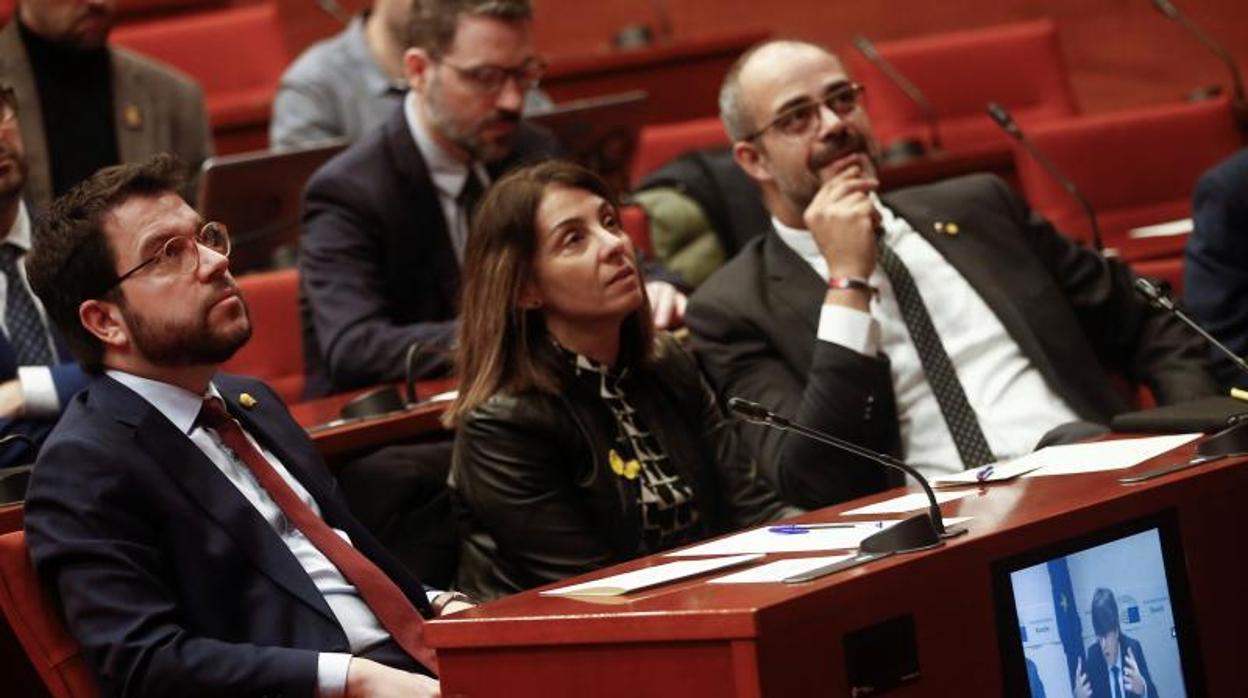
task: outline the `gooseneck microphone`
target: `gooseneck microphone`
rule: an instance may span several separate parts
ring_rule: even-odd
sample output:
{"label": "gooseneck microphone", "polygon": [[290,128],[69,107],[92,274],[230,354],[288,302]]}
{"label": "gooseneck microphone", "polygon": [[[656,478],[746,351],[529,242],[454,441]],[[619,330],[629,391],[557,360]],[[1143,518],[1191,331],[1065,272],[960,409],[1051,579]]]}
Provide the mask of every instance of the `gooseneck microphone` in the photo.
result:
{"label": "gooseneck microphone", "polygon": [[1137,292],[1148,300],[1152,305],[1169,313],[1197,332],[1221,353],[1227,357],[1244,373],[1248,375],[1248,362],[1238,355],[1208,332],[1204,328],[1181,309],[1175,303],[1164,290],[1147,278],[1136,278],[1134,286]]}
{"label": "gooseneck microphone", "polygon": [[818,442],[835,447],[879,464],[901,471],[919,482],[929,501],[928,511],[906,519],[862,541],[860,550],[870,553],[900,553],[936,547],[943,543],[942,539],[956,536],[968,531],[964,526],[946,527],[933,491],[925,477],[909,465],[889,455],[872,450],[796,423],[769,410],[758,403],[738,397],[728,399],[728,409],[747,421],[783,431],[790,431]]}
{"label": "gooseneck microphone", "polygon": [[989,115],[998,126],[1021,145],[1041,166],[1082,208],[1090,224],[1093,248],[1098,252],[1104,252],[1103,240],[1095,212],[1088,201],[1071,180],[1067,178],[1053,162],[1028,139],[1008,111],[997,102],[989,102],[986,108]]}
{"label": "gooseneck microphone", "polygon": [[927,125],[931,144],[930,151],[940,152],[943,148],[938,126],[938,117],[933,107],[919,88],[895,68],[889,61],[879,54],[873,43],[866,36],[858,35],[852,39],[853,46],[895,85],[919,108]]}
{"label": "gooseneck microphone", "polygon": [[1153,6],[1163,15],[1179,24],[1219,59],[1223,62],[1231,74],[1232,82],[1232,108],[1238,126],[1243,132],[1248,133],[1248,99],[1246,99],[1242,76],[1239,67],[1229,51],[1178,10],[1169,0],[1152,0]]}
{"label": "gooseneck microphone", "polygon": [[324,12],[341,24],[346,25],[351,21],[352,15],[336,0],[314,0],[316,5]]}

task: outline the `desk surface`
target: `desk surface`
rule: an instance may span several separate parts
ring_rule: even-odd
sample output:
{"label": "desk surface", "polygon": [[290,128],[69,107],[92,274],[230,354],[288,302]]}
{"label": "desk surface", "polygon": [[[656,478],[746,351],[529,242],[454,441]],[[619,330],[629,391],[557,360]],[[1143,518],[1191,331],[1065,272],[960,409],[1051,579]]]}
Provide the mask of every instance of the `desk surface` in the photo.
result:
{"label": "desk surface", "polygon": [[[705,580],[720,573],[670,584],[603,602],[539,596],[534,589],[429,624],[426,638],[439,649],[444,695],[496,695],[509,682],[508,695],[579,695],[593,687],[597,698],[628,694],[612,682],[628,678],[630,691],[693,691],[670,695],[847,695],[839,637],[845,632],[909,612],[916,620],[923,675],[915,695],[948,695],[955,687],[965,695],[995,695],[1001,685],[989,562],[1165,508],[1178,508],[1211,694],[1235,661],[1230,642],[1217,642],[1248,618],[1239,599],[1243,580],[1226,582],[1230,565],[1243,571],[1244,535],[1236,533],[1234,544],[1204,534],[1234,520],[1239,498],[1248,494],[1248,458],[1211,463],[1142,484],[1127,486],[1116,481],[1125,471],[1025,479],[988,486],[943,507],[945,516],[972,516],[969,533],[936,550],[895,556],[804,584],[708,585]],[[901,494],[895,491],[806,515],[803,521],[833,520],[839,511]],[[655,555],[586,576],[584,580],[671,561]],[[1190,444],[1135,468],[1140,469],[1192,456],[1195,446]],[[540,681],[540,692],[516,691],[530,678]],[[984,657],[983,666],[966,666],[967,658]],[[1232,623],[1225,609],[1236,608]]]}
{"label": "desk surface", "polygon": [[[450,405],[449,401],[419,403],[403,410],[367,418],[344,421],[338,420],[341,410],[347,403],[374,388],[369,388],[339,394],[290,406],[291,412],[296,421],[305,428],[321,453],[327,459],[388,444],[414,440],[446,432],[440,421],[441,416]],[[446,378],[418,382],[416,386],[417,400],[424,400],[453,388],[455,380]]]}

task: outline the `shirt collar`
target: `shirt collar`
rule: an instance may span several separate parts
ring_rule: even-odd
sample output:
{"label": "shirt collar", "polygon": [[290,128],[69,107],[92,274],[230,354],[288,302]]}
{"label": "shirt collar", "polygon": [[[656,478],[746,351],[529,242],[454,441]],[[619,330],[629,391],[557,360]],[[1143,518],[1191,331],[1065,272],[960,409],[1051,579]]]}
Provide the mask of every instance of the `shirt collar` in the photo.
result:
{"label": "shirt collar", "polygon": [[177,386],[115,369],[107,369],[107,375],[138,394],[146,400],[184,434],[189,434],[194,427],[205,399],[209,397],[221,397],[215,385],[210,384],[205,394],[196,394]]}
{"label": "shirt collar", "polygon": [[32,236],[30,219],[24,202],[19,200],[19,208],[13,224],[2,241],[16,247],[24,253],[30,252]]}
{"label": "shirt collar", "polygon": [[[804,260],[822,257],[812,235],[806,228],[796,228],[786,225],[773,216],[772,224],[781,240],[785,243]],[[880,227],[883,232],[885,242],[891,246],[895,246],[901,237],[914,231],[907,221],[897,215],[881,202],[878,196],[872,195],[873,204],[881,219]]]}
{"label": "shirt collar", "polygon": [[[438,143],[431,134],[420,113],[417,102],[418,97],[415,92],[409,91],[404,100],[404,112],[409,129],[429,171],[431,180],[442,196],[453,198],[457,197],[463,189],[469,170],[468,164],[459,160]],[[487,187],[490,182],[488,175],[480,165],[474,163],[474,169],[483,187]]]}
{"label": "shirt collar", "polygon": [[358,74],[364,82],[369,93],[383,96],[391,91],[406,92],[408,88],[407,84],[400,80],[392,80],[377,62],[368,46],[365,25],[369,12],[365,11],[353,17],[344,32],[346,52],[358,69]]}

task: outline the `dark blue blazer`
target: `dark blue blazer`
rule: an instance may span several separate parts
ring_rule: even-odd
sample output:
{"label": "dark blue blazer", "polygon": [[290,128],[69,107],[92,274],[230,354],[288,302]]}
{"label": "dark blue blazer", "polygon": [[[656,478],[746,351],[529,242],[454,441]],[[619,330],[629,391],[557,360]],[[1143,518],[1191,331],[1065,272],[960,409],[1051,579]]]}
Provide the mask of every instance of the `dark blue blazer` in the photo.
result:
{"label": "dark blue blazer", "polygon": [[[95,671],[104,695],[147,696],[200,695],[243,696],[313,696],[316,687],[317,652],[350,652],[345,634],[310,578],[270,526],[206,456],[146,400],[107,376],[98,378],[74,398],[47,440],[34,469],[24,518],[31,553],[40,577],[58,595],[69,627]],[[357,548],[392,578],[426,616],[432,615],[422,588],[348,512],[322,459],[273,391],[259,381],[221,375],[214,380],[233,415],[288,468],[316,500],[327,523],[346,532]],[[258,401],[251,409],[242,409],[237,400],[246,391]]]}
{"label": "dark blue blazer", "polygon": [[[1248,215],[1248,149],[1244,149],[1205,173],[1197,183],[1193,203],[1194,230],[1187,243],[1185,254],[1183,305],[1206,329],[1241,357],[1248,352]],[[1248,378],[1226,357],[1211,347],[1215,374],[1223,384],[1248,388]]]}
{"label": "dark blue blazer", "polygon": [[[51,375],[57,392],[60,405],[65,406],[76,393],[87,384],[88,379],[72,356],[58,333],[54,331],[52,334],[58,356],[72,358],[51,367]],[[41,418],[0,419],[0,436],[16,433],[23,433],[37,444],[41,444],[56,421],[56,417]],[[28,463],[34,459],[34,449],[19,440],[0,447],[0,468]],[[0,382],[16,378],[19,365],[15,352],[6,335],[0,332]]]}
{"label": "dark blue blazer", "polygon": [[[1093,698],[1113,698],[1113,693],[1108,682],[1109,671],[1098,643],[1092,643],[1085,652],[1085,672],[1090,684]],[[1120,650],[1125,656],[1129,649],[1136,662],[1144,681],[1147,685],[1147,694],[1145,698],[1158,698],[1158,692],[1150,674],[1141,644],[1119,631]],[[1120,698],[1138,698],[1129,693]]]}

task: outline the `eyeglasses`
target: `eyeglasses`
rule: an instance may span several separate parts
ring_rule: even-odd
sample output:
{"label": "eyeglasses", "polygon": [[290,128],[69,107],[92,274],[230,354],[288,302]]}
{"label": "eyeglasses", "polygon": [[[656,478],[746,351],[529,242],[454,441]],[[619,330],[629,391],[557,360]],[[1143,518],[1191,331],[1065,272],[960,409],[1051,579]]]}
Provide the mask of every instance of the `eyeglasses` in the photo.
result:
{"label": "eyeglasses", "polygon": [[8,124],[14,121],[17,116],[18,110],[18,104],[15,92],[12,87],[0,87],[0,123],[4,124]]}
{"label": "eyeglasses", "polygon": [[446,61],[438,62],[452,69],[474,90],[483,95],[495,95],[502,91],[508,80],[514,80],[517,87],[521,92],[525,92],[537,85],[543,75],[547,64],[539,58],[531,58],[515,68],[510,68],[494,65],[484,65],[473,67],[462,67]]}
{"label": "eyeglasses", "polygon": [[781,112],[770,122],[743,138],[748,141],[758,138],[768,130],[774,128],[784,136],[796,137],[807,135],[819,126],[822,121],[821,107],[825,106],[841,118],[848,117],[860,106],[865,87],[856,83],[844,83],[830,89],[817,101],[810,100],[800,103]]}
{"label": "eyeglasses", "polygon": [[117,278],[104,292],[111,290],[142,270],[150,268],[154,274],[165,276],[181,275],[195,272],[198,268],[200,261],[198,246],[203,246],[223,256],[230,256],[231,242],[227,227],[220,222],[206,222],[195,235],[182,235],[171,237],[163,244],[160,250]]}

